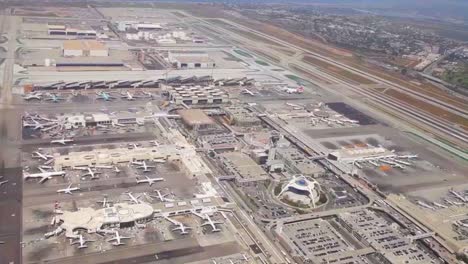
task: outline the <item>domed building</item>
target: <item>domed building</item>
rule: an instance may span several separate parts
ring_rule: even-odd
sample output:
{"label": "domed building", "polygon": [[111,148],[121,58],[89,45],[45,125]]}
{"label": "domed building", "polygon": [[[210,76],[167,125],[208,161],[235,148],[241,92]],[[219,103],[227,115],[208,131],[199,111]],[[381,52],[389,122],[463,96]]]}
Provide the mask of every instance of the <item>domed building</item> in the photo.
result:
{"label": "domed building", "polygon": [[284,199],[290,202],[297,204],[309,205],[310,207],[315,208],[317,205],[320,198],[321,193],[321,188],[318,182],[314,179],[307,177],[303,175],[299,175],[292,178],[282,189],[278,196],[280,199]]}

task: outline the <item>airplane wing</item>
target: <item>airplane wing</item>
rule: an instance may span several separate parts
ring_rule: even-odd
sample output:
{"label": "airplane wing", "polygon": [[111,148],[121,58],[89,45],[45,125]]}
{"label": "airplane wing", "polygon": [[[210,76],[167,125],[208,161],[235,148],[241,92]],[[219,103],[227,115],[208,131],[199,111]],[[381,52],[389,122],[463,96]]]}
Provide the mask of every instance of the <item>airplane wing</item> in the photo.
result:
{"label": "airplane wing", "polygon": [[43,173],[46,173],[46,171],[40,167],[37,168]]}
{"label": "airplane wing", "polygon": [[39,183],[43,183],[51,177],[48,176],[41,176],[41,181],[40,179]]}

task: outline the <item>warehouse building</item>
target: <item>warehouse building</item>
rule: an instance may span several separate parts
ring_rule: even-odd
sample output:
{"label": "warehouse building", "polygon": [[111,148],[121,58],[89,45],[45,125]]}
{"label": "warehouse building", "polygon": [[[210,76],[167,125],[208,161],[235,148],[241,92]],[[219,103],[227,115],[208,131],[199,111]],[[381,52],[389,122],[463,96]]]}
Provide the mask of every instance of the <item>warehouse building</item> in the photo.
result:
{"label": "warehouse building", "polygon": [[202,87],[198,86],[186,87],[185,85],[180,87],[169,87],[168,90],[169,96],[169,100],[173,101],[176,104],[181,104],[192,105],[197,104],[201,105],[208,104],[220,104],[229,102],[229,98],[228,94],[224,91],[218,88],[211,86]]}
{"label": "warehouse building", "polygon": [[74,56],[81,56],[102,57],[109,56],[109,51],[107,47],[103,43],[93,40],[68,40],[63,42],[63,56],[67,57]]}
{"label": "warehouse building", "polygon": [[268,173],[265,172],[262,167],[255,162],[251,157],[246,154],[239,152],[229,152],[220,154],[222,164],[231,174],[235,176],[236,183],[242,185],[247,185],[254,184],[259,181],[264,181],[268,179]]}
{"label": "warehouse building", "polygon": [[216,65],[214,61],[205,53],[174,53],[170,52],[168,56],[169,61],[174,64],[175,64],[178,69],[185,69],[206,68],[214,68]]}
{"label": "warehouse building", "polygon": [[65,25],[55,25],[51,24],[53,25],[48,25],[48,34],[50,35],[65,36],[74,36],[86,38],[93,38],[97,36],[97,32],[95,30],[88,28],[80,28],[82,29],[69,27]]}
{"label": "warehouse building", "polygon": [[180,116],[183,122],[189,129],[196,130],[204,130],[216,127],[216,123],[206,114],[201,110],[199,109],[185,109],[183,110],[176,111]]}

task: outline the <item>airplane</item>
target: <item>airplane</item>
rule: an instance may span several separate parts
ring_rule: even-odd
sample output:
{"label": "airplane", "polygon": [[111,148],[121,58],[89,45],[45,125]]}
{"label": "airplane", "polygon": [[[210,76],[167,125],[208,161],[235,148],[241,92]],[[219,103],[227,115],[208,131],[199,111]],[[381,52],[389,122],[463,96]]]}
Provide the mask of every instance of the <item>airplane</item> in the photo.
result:
{"label": "airplane", "polygon": [[25,95],[24,94],[23,99],[27,101],[32,100],[41,100],[42,98],[42,94],[40,93],[30,93]]}
{"label": "airplane", "polygon": [[218,232],[222,230],[216,227],[217,224],[224,224],[221,222],[214,222],[209,215],[206,214],[204,217],[204,218],[206,221],[200,225],[203,227],[204,226],[211,226],[212,230],[212,232]]}
{"label": "airplane", "polygon": [[87,168],[88,172],[82,175],[81,177],[85,177],[90,176],[92,180],[93,179],[98,179],[99,177],[98,178],[97,174],[101,174],[101,172],[94,171],[89,167]]}
{"label": "airplane", "polygon": [[[86,243],[89,242],[96,242],[93,240],[88,240],[84,239],[84,237],[80,234],[77,239],[76,241],[70,243],[71,245],[78,244],[79,244],[78,249],[80,249],[87,248],[87,247]],[[71,241],[73,240],[72,238]]]}
{"label": "airplane", "polygon": [[98,96],[96,99],[100,100],[99,99],[106,101],[109,101],[115,98],[113,97],[108,93],[106,92],[101,92],[103,91],[96,93]]}
{"label": "airplane", "polygon": [[68,194],[72,195],[73,193],[71,192],[80,190],[80,188],[78,187],[71,187],[73,183],[71,183],[67,188],[63,189],[61,189],[57,190],[57,193],[61,193]]}
{"label": "airplane", "polygon": [[164,178],[149,178],[148,176],[144,176],[146,177],[146,179],[140,180],[139,181],[137,177],[137,184],[143,183],[147,183],[151,186],[156,182],[160,181],[164,181]]}
{"label": "airplane", "polygon": [[73,142],[74,140],[70,138],[71,139],[65,139],[64,137],[61,139],[55,140],[51,140],[50,143],[53,144],[57,144],[66,145],[66,143]]}
{"label": "airplane", "polygon": [[115,166],[114,168],[114,172],[119,173],[122,171],[118,168],[120,167]]}
{"label": "airplane", "polygon": [[398,158],[407,159],[419,158],[418,157],[418,155],[414,155],[408,154],[410,155],[404,155],[398,156]]}
{"label": "airplane", "polygon": [[138,169],[143,169],[143,172],[149,172],[151,171],[150,168],[155,168],[155,166],[148,166],[145,161],[141,162],[132,162],[132,164],[137,165],[141,165],[136,167]]}
{"label": "airplane", "polygon": [[1,186],[9,182],[9,180],[4,180],[6,181],[0,181],[0,186]]}
{"label": "airplane", "polygon": [[302,105],[291,103],[286,102],[285,104],[288,106],[292,107],[294,111],[295,110],[303,110],[305,107]]}
{"label": "airplane", "polygon": [[419,203],[417,204],[423,207],[428,209],[435,210],[435,208],[421,201],[416,202]]}
{"label": "airplane", "polygon": [[50,94],[50,98],[44,99],[47,101],[51,101],[55,103],[59,102],[61,100],[65,100],[65,99],[60,97],[55,94]]}
{"label": "airplane", "polygon": [[39,183],[43,183],[49,179],[50,179],[55,176],[60,176],[64,177],[65,175],[65,171],[52,171],[50,172],[45,170],[40,167],[37,168],[42,172],[38,173],[33,173],[31,174],[27,172],[23,171],[24,179],[26,180],[30,178],[41,178],[41,181],[40,179]]}
{"label": "airplane", "polygon": [[434,205],[441,208],[446,208],[444,209],[449,208],[447,206],[436,202],[433,202]]}
{"label": "airplane", "polygon": [[113,202],[109,200],[108,201],[107,196],[104,196],[103,200],[101,201],[97,201],[97,203],[101,204],[103,208],[105,208],[109,206],[110,205],[108,204]]}
{"label": "airplane", "polygon": [[112,243],[112,245],[116,246],[125,245],[125,243],[121,242],[121,240],[126,239],[131,239],[131,237],[128,237],[120,236],[119,232],[116,229],[115,232],[115,237],[112,238],[107,240],[107,242],[116,241],[116,243]]}
{"label": "airplane", "polygon": [[46,124],[43,124],[32,118],[31,119],[33,123],[25,123],[24,122],[23,127],[33,127],[34,130],[36,130],[44,128]]}
{"label": "airplane", "polygon": [[302,94],[304,92],[304,88],[301,86],[297,88],[292,88],[285,86],[283,87],[281,87],[280,90],[285,92],[289,94]]}
{"label": "airplane", "polygon": [[155,95],[149,92],[142,91],[142,92],[147,98],[154,99],[154,97]]}
{"label": "airplane", "polygon": [[138,97],[134,95],[127,91],[126,93],[122,93],[122,94],[121,98],[125,99],[129,101],[133,101],[134,100]]}
{"label": "airplane", "polygon": [[180,234],[185,235],[183,234],[188,234],[187,230],[189,230],[193,228],[188,226],[187,226],[182,223],[178,223],[176,228],[172,229],[172,231],[180,231]]}
{"label": "airplane", "polygon": [[166,198],[164,198],[170,194],[161,194],[163,193],[159,190],[153,190],[158,194],[155,196],[153,196],[149,195],[152,197],[157,198],[162,202],[172,202],[175,200]]}
{"label": "airplane", "polygon": [[129,201],[131,201],[136,204],[140,204],[141,202],[141,201],[137,199],[139,199],[141,195],[135,197],[135,196],[130,192],[125,193],[129,196]]}
{"label": "airplane", "polygon": [[255,96],[255,93],[248,89],[245,89],[241,91],[241,94],[247,94],[245,95]]}
{"label": "airplane", "polygon": [[44,154],[39,151],[37,151],[32,154],[33,159],[34,158],[39,158],[44,160],[47,161],[50,159],[54,158],[53,157],[52,155]]}
{"label": "airplane", "polygon": [[449,192],[454,195],[454,196],[460,200],[464,203],[467,203],[468,201],[468,199],[467,199],[461,195],[457,192],[453,190],[450,190]]}

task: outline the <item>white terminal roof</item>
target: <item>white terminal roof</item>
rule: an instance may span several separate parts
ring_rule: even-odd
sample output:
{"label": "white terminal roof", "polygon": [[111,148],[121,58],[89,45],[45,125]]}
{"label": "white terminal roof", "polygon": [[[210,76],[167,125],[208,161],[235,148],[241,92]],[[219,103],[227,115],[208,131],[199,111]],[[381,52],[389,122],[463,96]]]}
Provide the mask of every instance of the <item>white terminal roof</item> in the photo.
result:
{"label": "white terminal roof", "polygon": [[63,222],[61,226],[66,232],[67,237],[72,237],[74,236],[73,232],[77,229],[85,229],[89,232],[94,232],[106,225],[125,223],[130,223],[139,220],[146,219],[152,217],[154,211],[151,205],[145,204],[133,204],[119,203],[111,207],[96,210],[92,208],[79,208],[78,211],[64,211],[62,215],[57,215],[57,220]]}

